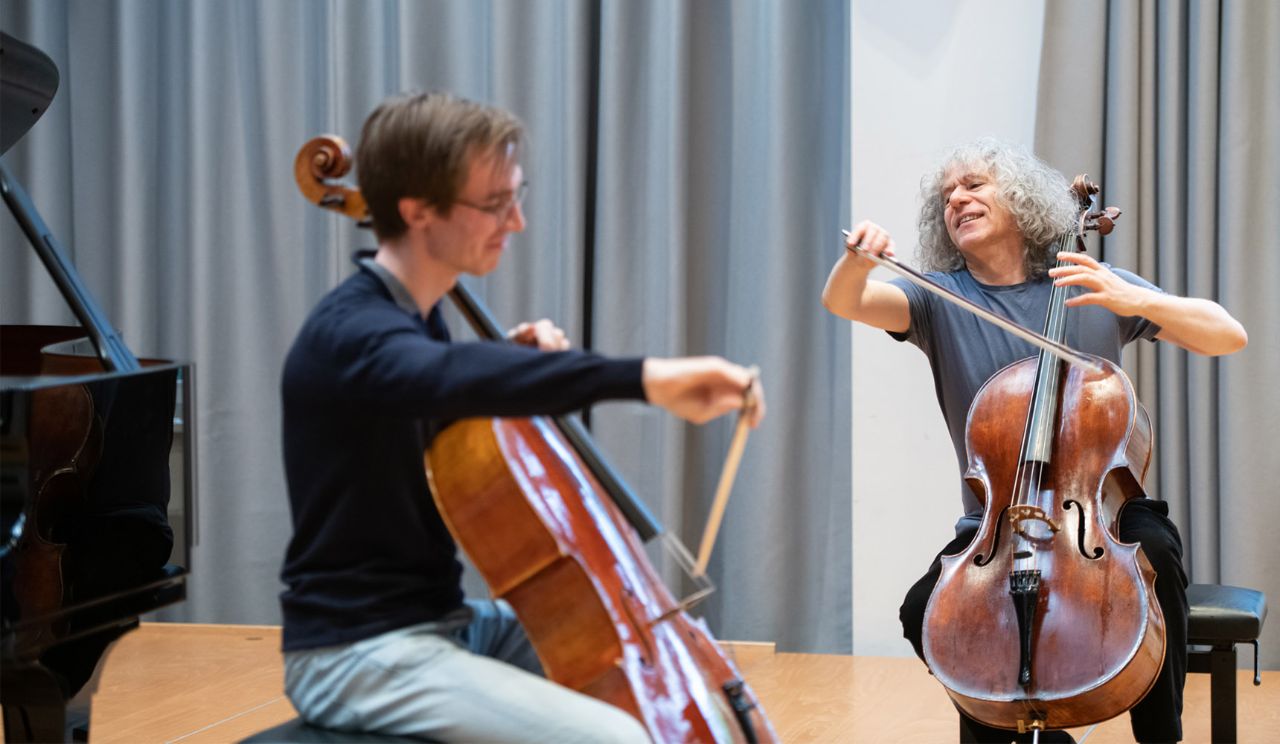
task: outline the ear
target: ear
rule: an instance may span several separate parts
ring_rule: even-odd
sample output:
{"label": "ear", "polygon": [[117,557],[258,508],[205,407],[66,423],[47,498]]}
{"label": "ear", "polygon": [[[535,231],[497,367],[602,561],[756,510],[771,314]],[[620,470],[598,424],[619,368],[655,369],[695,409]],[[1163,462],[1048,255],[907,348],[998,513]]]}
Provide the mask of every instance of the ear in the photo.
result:
{"label": "ear", "polygon": [[425,227],[438,218],[438,212],[423,199],[414,197],[402,197],[398,202],[398,208],[401,218],[408,228],[412,229]]}

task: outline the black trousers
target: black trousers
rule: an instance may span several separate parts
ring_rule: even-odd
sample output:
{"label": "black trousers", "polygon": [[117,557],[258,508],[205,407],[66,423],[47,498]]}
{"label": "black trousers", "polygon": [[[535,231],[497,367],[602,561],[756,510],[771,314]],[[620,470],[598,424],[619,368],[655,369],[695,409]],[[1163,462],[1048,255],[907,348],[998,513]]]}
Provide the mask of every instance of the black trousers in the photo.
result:
{"label": "black trousers", "polygon": [[[1166,652],[1163,666],[1153,688],[1130,712],[1133,734],[1137,742],[1176,742],[1181,740],[1181,716],[1187,661],[1187,628],[1188,606],[1186,596],[1187,579],[1182,566],[1182,544],[1176,527],[1168,518],[1168,504],[1148,499],[1134,499],[1122,509],[1119,525],[1120,541],[1140,543],[1146,556],[1156,571],[1155,591],[1166,623]],[[964,522],[957,530],[957,535],[935,558],[927,573],[908,591],[899,613],[905,637],[913,646],[917,655],[924,659],[921,639],[925,607],[941,572],[940,556],[959,552],[969,545],[977,530],[977,523]],[[962,742],[994,743],[1021,740],[1015,732],[987,726],[961,714]]]}

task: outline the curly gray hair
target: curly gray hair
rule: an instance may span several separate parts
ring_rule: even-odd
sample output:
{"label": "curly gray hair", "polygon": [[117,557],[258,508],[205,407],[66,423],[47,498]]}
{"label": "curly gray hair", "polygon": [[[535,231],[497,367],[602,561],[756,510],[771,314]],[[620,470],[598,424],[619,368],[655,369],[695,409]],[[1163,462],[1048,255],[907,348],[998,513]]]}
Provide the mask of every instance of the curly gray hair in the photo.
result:
{"label": "curly gray hair", "polygon": [[923,269],[931,271],[954,271],[965,267],[964,259],[950,238],[945,221],[944,183],[948,175],[956,172],[988,175],[996,186],[998,202],[1009,210],[1024,239],[1024,261],[1028,278],[1044,275],[1053,262],[1055,241],[1063,234],[1074,229],[1079,211],[1067,180],[1063,175],[1023,148],[992,138],[983,138],[955,149],[936,170],[921,179],[921,209],[918,221],[921,251],[920,259]]}

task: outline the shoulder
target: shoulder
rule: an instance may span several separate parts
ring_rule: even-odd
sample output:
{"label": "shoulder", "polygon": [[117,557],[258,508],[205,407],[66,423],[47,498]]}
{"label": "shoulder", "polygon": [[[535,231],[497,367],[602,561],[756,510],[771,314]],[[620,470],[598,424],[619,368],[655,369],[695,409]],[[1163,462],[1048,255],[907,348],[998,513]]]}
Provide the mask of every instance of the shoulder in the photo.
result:
{"label": "shoulder", "polygon": [[337,352],[352,345],[362,346],[373,336],[390,332],[419,332],[412,319],[394,303],[376,279],[363,272],[357,272],[331,290],[317,303],[300,330],[292,354],[306,348],[314,353]]}

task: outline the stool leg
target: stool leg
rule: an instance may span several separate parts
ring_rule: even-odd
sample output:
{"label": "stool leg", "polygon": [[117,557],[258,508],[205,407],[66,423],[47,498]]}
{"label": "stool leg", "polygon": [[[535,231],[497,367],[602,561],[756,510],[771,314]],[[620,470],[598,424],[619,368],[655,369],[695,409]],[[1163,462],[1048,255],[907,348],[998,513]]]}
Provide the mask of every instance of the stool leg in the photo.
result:
{"label": "stool leg", "polygon": [[1211,739],[1215,744],[1222,743],[1234,744],[1237,740],[1236,679],[1236,670],[1237,656],[1234,644],[1224,646],[1215,646],[1210,653],[1211,716]]}

